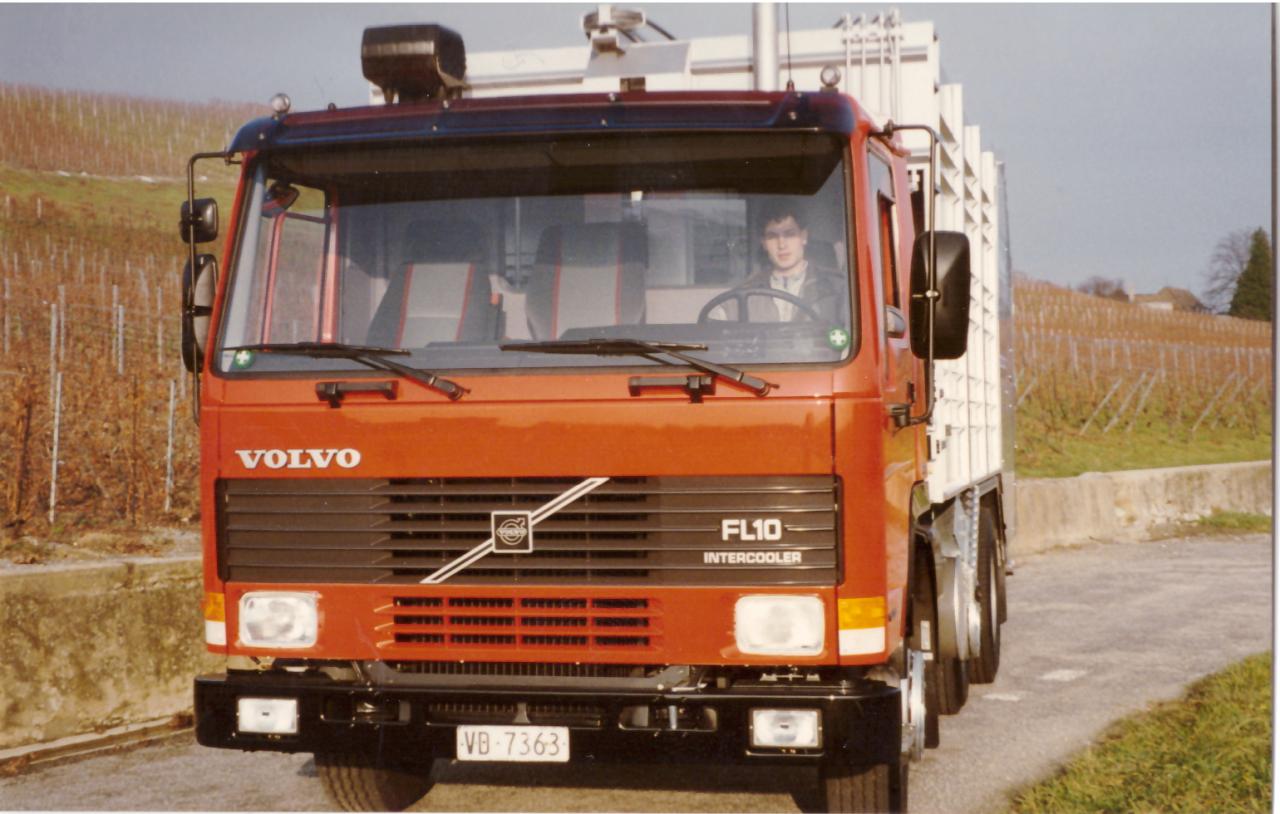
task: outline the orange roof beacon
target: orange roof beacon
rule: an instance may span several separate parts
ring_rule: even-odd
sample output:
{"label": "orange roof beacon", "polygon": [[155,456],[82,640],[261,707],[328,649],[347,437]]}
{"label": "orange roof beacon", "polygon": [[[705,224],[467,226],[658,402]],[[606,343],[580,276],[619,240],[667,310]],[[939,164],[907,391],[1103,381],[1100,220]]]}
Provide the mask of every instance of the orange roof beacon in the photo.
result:
{"label": "orange roof beacon", "polygon": [[[907,765],[938,740],[938,716],[959,711],[971,682],[991,682],[999,663],[1009,482],[1000,445],[1012,428],[1000,318],[1008,313],[1007,257],[978,252],[965,232],[932,230],[937,153],[934,127],[878,121],[824,74],[821,90],[662,91],[623,75],[615,93],[468,97],[462,38],[441,26],[396,26],[365,31],[363,65],[388,105],[294,113],[281,95],[272,116],[247,123],[220,158],[241,167],[220,263],[195,248],[218,235],[217,203],[188,194],[180,227],[192,250],[184,278],[183,357],[198,384],[206,643],[227,669],[195,679],[196,736],[207,747],[315,753],[319,776],[336,804],[352,810],[402,810],[428,791],[432,760],[554,762],[672,760],[817,767],[830,811],[905,809]],[[629,30],[594,19],[598,36]]]}

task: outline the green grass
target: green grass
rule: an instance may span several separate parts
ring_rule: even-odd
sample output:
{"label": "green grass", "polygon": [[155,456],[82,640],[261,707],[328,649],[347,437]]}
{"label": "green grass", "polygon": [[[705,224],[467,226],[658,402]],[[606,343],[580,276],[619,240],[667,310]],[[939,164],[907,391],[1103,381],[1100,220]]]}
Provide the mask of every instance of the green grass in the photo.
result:
{"label": "green grass", "polygon": [[1215,511],[1212,515],[1198,520],[1196,524],[1207,530],[1248,533],[1257,532],[1270,532],[1273,520],[1267,515],[1251,513]]}
{"label": "green grass", "polygon": [[1019,814],[1044,814],[1066,812],[1262,812],[1270,810],[1270,723],[1271,655],[1267,653],[1253,656],[1193,685],[1182,700],[1160,705],[1147,712],[1114,724],[1099,743],[1075,758],[1058,776],[1019,792],[1010,809]]}
{"label": "green grass", "polygon": [[[51,203],[70,215],[78,222],[95,222],[128,223],[136,227],[160,230],[169,235],[176,246],[182,246],[176,227],[179,207],[186,197],[186,182],[169,179],[147,181],[132,179],[110,179],[19,169],[0,163],[0,206],[4,195],[10,195],[18,205],[30,210],[37,196],[47,204]],[[196,196],[217,198],[223,219],[229,216],[235,184],[224,176],[196,183]],[[218,167],[217,162],[208,162],[211,167]],[[208,169],[198,165],[199,172]]]}
{"label": "green grass", "polygon": [[1135,426],[1130,433],[1119,427],[1104,435],[1095,429],[1083,436],[1072,430],[1049,431],[1019,415],[1017,448],[1015,460],[1017,474],[1027,477],[1071,477],[1085,472],[1156,468],[1270,459],[1272,443],[1269,430],[1261,427],[1255,436],[1247,426],[1226,427],[1218,426],[1200,427],[1192,438],[1185,428],[1170,429],[1157,424]]}

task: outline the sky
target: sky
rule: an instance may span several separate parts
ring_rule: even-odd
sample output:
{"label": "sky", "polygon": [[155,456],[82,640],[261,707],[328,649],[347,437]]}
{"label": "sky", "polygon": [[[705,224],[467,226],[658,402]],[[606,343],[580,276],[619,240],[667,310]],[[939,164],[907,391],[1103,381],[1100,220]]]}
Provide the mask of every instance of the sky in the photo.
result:
{"label": "sky", "polygon": [[[1168,284],[1200,292],[1215,243],[1232,231],[1270,223],[1270,9],[1268,5],[948,4],[897,4],[905,21],[933,20],[940,42],[944,80],[963,84],[966,120],[982,126],[983,145],[1005,163],[1013,268],[1040,279],[1073,286],[1094,275],[1123,279],[1139,294]],[[173,99],[266,102],[278,90],[291,94],[295,110],[366,103],[368,87],[360,72],[359,46],[364,26],[408,22],[440,22],[460,32],[471,51],[580,45],[584,41],[579,22],[591,4],[294,4],[0,5],[0,81]],[[680,38],[751,32],[750,4],[673,4],[629,2]],[[830,27],[844,12],[875,13],[890,5],[794,3],[788,6],[792,30]]]}

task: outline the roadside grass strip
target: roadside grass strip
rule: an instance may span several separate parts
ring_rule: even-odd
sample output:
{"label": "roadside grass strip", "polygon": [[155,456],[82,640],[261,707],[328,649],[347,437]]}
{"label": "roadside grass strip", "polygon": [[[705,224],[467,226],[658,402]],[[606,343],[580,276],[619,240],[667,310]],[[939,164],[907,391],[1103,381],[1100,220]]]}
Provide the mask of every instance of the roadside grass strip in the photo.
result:
{"label": "roadside grass strip", "polygon": [[1074,812],[1262,812],[1271,810],[1270,751],[1271,655],[1266,653],[1251,657],[1192,685],[1184,697],[1115,723],[1098,742],[1073,759],[1058,775],[1015,794],[1011,810],[1023,814]]}
{"label": "roadside grass strip", "polygon": [[1208,530],[1244,533],[1269,532],[1272,527],[1272,518],[1268,515],[1253,513],[1226,511],[1215,511],[1214,513],[1197,521],[1197,525]]}

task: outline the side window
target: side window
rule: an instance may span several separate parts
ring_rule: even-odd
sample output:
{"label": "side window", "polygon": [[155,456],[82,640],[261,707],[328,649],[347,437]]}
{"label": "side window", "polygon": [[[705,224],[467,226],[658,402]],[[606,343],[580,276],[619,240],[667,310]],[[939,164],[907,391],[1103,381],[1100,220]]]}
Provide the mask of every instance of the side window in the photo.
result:
{"label": "side window", "polygon": [[267,324],[263,342],[294,342],[319,340],[319,309],[324,261],[325,221],[321,218],[289,212],[278,215],[274,228],[278,230],[277,252],[271,271],[274,284],[269,291],[266,313]]}
{"label": "side window", "polygon": [[897,248],[894,201],[882,193],[878,193],[877,197],[880,239],[886,303],[901,308],[901,303],[896,262]]}
{"label": "side window", "polygon": [[284,188],[272,187],[262,208],[259,230],[264,237],[258,241],[256,268],[260,270],[255,278],[250,302],[248,342],[287,342],[319,340],[320,302],[325,259],[325,243],[328,223],[323,192],[288,188],[288,194],[279,199],[270,196]]}
{"label": "side window", "polygon": [[898,279],[897,250],[897,229],[894,192],[890,167],[878,154],[871,152],[868,157],[872,209],[876,218],[875,239],[876,245],[872,247],[881,281],[884,303],[897,308],[902,308]]}

